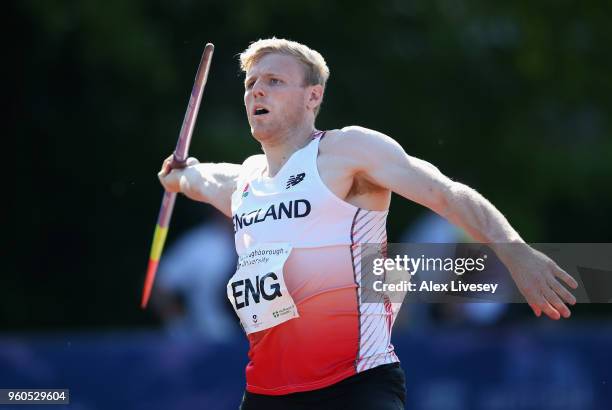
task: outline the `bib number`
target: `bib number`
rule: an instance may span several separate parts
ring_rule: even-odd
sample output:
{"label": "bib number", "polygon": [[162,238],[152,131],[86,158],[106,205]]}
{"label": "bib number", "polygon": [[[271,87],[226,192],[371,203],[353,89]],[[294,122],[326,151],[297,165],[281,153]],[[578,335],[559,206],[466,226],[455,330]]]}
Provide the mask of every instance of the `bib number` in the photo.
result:
{"label": "bib number", "polygon": [[267,329],[299,316],[296,306],[286,287],[283,274],[283,268],[292,248],[289,244],[273,243],[250,248],[243,254],[239,256],[237,271],[230,280],[227,286],[227,295],[239,318],[242,326],[247,334]]}

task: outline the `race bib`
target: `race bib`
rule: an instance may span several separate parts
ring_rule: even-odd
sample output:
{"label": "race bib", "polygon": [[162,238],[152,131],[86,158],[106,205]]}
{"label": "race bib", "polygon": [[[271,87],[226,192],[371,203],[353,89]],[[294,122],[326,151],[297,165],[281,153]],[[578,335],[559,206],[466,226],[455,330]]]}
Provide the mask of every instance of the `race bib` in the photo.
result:
{"label": "race bib", "polygon": [[249,248],[245,253],[239,256],[237,270],[230,280],[227,286],[227,294],[241,322],[242,326],[247,334],[267,329],[299,316],[296,306],[286,287],[283,274],[283,267],[292,249],[291,245],[283,243],[271,243]]}

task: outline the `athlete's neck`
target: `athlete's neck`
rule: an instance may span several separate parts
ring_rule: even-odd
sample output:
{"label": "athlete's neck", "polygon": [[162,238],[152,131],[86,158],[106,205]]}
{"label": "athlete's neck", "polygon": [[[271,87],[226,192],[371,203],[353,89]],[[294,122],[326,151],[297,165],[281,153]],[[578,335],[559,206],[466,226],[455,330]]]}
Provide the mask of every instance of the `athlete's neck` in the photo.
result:
{"label": "athlete's neck", "polygon": [[270,177],[274,177],[291,156],[295,152],[304,147],[311,141],[313,133],[316,131],[312,123],[307,126],[292,129],[282,135],[279,136],[273,140],[262,143],[262,148],[266,156],[267,162],[267,170],[265,174]]}

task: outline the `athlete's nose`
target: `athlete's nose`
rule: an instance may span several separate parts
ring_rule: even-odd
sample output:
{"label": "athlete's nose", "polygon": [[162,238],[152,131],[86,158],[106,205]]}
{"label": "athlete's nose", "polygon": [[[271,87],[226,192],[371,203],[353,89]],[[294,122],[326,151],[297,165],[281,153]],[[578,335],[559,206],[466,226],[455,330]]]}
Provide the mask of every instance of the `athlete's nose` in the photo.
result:
{"label": "athlete's nose", "polygon": [[253,94],[254,98],[264,97],[264,93],[263,89],[259,88],[255,90],[253,90]]}
{"label": "athlete's nose", "polygon": [[265,95],[262,84],[258,79],[253,85],[252,88],[252,93],[255,98],[264,96]]}

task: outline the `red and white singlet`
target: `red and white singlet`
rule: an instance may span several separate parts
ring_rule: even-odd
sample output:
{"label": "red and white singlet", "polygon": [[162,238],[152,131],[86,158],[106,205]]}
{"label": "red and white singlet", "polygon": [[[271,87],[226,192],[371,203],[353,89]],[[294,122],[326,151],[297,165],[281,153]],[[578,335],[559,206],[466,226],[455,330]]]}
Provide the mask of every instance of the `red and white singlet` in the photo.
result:
{"label": "red and white singlet", "polygon": [[[232,208],[236,249],[239,256],[262,244],[289,243],[292,249],[283,269],[284,283],[295,303],[299,316],[266,329],[246,334],[250,342],[249,362],[246,368],[247,391],[258,394],[281,395],[324,388],[350,376],[374,367],[399,361],[391,343],[391,329],[400,304],[361,302],[361,286],[360,243],[386,243],[386,220],[388,211],[371,211],[358,208],[336,197],[323,183],[317,169],[318,146],[325,132],[317,132],[307,146],[295,152],[273,178],[263,176],[266,166],[265,155],[251,156],[243,165],[243,170],[232,198]],[[273,279],[267,278],[268,283],[254,284],[249,291],[242,286],[244,281],[227,291],[235,309],[237,303],[255,302],[253,291],[273,296]]]}

